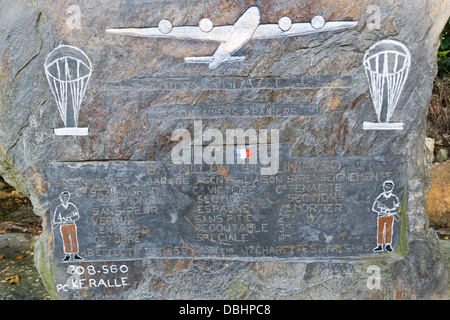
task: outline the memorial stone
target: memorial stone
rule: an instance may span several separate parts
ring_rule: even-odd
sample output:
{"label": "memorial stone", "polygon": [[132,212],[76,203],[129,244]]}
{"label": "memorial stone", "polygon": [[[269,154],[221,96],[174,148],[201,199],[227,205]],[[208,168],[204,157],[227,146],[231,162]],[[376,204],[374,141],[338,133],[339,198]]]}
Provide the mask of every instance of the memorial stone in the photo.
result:
{"label": "memorial stone", "polygon": [[205,299],[429,299],[446,297],[447,270],[434,231],[429,229],[425,209],[431,163],[425,143],[425,118],[435,72],[439,34],[450,15],[450,5],[443,0],[373,1],[219,1],[162,0],[158,1],[74,1],[55,4],[50,0],[26,1],[5,0],[0,2],[0,73],[0,175],[31,199],[35,212],[44,219],[44,231],[35,249],[36,264],[48,291],[56,299]]}

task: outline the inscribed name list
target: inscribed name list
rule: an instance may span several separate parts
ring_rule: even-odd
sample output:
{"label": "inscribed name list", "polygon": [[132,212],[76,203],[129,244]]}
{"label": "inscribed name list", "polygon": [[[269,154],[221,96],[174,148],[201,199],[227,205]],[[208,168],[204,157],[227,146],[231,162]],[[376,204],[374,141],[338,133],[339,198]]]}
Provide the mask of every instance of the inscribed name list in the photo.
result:
{"label": "inscribed name list", "polygon": [[[326,157],[300,158],[290,157],[288,152],[280,152],[279,170],[273,175],[260,175],[261,165],[248,163],[215,165],[199,164],[176,164],[166,161],[119,161],[74,163],[66,162],[50,162],[48,169],[48,192],[50,203],[50,224],[53,220],[57,206],[61,204],[61,192],[70,193],[70,202],[78,208],[79,218],[75,221],[79,251],[85,260],[92,261],[123,260],[178,257],[201,258],[266,259],[281,258],[340,257],[371,254],[377,238],[377,213],[372,210],[373,204],[383,187],[384,181],[394,181],[394,194],[402,202],[406,176],[406,161],[393,157]],[[64,242],[54,225],[55,257],[64,257]],[[398,242],[398,230],[393,235],[393,246]]]}

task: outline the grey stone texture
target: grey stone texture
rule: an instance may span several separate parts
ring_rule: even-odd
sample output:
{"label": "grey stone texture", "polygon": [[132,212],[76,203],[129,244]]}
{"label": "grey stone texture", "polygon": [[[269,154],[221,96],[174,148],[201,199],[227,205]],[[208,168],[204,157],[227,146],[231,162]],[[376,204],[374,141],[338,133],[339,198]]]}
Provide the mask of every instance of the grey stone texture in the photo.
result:
{"label": "grey stone texture", "polygon": [[[0,6],[0,174],[6,181],[31,199],[36,214],[44,219],[44,231],[35,248],[35,261],[50,296],[57,299],[447,299],[447,271],[435,232],[429,229],[425,206],[426,196],[430,187],[431,158],[425,144],[425,119],[435,73],[439,35],[450,14],[450,5],[446,0],[359,1],[218,1],[89,1],[1,0]],[[348,260],[318,259],[287,261],[276,259],[266,261],[202,259],[143,259],[73,264],[83,266],[86,274],[90,264],[98,271],[116,265],[127,273],[126,284],[118,282],[99,285],[99,281],[88,288],[58,291],[59,279],[78,279],[69,266],[56,261],[54,249],[57,233],[51,226],[51,203],[54,199],[48,197],[47,173],[49,162],[124,161],[170,161],[173,130],[184,128],[193,131],[193,116],[177,116],[192,106],[203,112],[217,106],[246,108],[253,105],[261,112],[261,106],[295,105],[295,116],[260,116],[254,117],[202,116],[203,128],[216,128],[224,132],[228,128],[280,129],[280,143],[288,143],[291,157],[398,157],[407,162],[406,178],[407,192],[403,199],[407,206],[399,240],[400,249],[393,253],[372,254]],[[233,24],[250,5],[259,6],[262,23],[276,23],[282,16],[289,16],[293,22],[309,22],[315,15],[323,15],[327,21],[350,20],[359,22],[356,28],[273,40],[251,40],[236,53],[248,57],[242,62],[222,65],[211,71],[206,65],[184,64],[185,56],[209,56],[216,50],[218,44],[207,42],[128,37],[106,34],[108,28],[157,26],[161,19],[169,19],[174,26],[194,25],[207,16],[218,26]],[[400,41],[411,50],[412,67],[392,121],[405,123],[403,131],[370,131],[361,129],[364,121],[377,121],[362,61],[367,49],[384,38]],[[46,56],[62,43],[81,48],[92,60],[93,72],[80,113],[79,126],[89,127],[89,136],[65,137],[54,135],[53,129],[63,126],[43,68]],[[66,21],[74,17],[68,8],[72,3],[81,9],[80,30]],[[302,87],[276,89],[269,79],[290,79]],[[370,288],[371,270],[370,266],[379,267],[381,278],[380,287]],[[376,18],[373,5],[379,9],[380,26],[371,27]],[[260,80],[265,80],[263,88],[253,87]],[[183,87],[179,81],[185,81],[193,87]],[[242,84],[242,80],[252,79],[253,83]],[[312,112],[306,106],[317,107]]]}

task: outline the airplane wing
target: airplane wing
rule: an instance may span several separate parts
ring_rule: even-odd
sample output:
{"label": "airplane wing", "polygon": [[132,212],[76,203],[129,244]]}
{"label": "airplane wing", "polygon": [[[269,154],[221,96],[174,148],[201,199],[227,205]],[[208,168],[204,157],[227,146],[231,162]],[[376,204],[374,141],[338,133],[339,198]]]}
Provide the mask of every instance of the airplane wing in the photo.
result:
{"label": "airplane wing", "polygon": [[289,30],[284,31],[280,28],[278,24],[269,24],[259,25],[253,34],[252,39],[268,39],[290,37],[321,32],[332,31],[336,31],[336,30],[352,28],[356,26],[358,22],[356,21],[335,21],[331,22],[327,22],[320,28],[314,28],[311,23],[293,23]]}
{"label": "airplane wing", "polygon": [[[215,59],[214,56],[207,56],[203,57],[187,57],[183,60],[187,63],[200,63],[209,64],[213,63]],[[231,63],[240,62],[244,61],[246,57],[244,56],[229,56],[223,61],[221,62],[226,63]]]}
{"label": "airplane wing", "polygon": [[199,27],[193,26],[185,26],[181,27],[173,27],[169,33],[162,33],[158,27],[144,28],[130,28],[108,29],[105,31],[108,33],[122,35],[139,37],[162,38],[166,38],[184,40],[198,40],[202,41],[225,42],[229,39],[234,30],[234,26],[222,26],[214,27],[211,31],[207,32],[202,31]]}
{"label": "airplane wing", "polygon": [[233,57],[231,55],[251,39],[268,39],[289,37],[343,29],[352,28],[357,25],[357,21],[340,21],[326,22],[323,16],[317,16],[312,19],[310,23],[294,23],[287,17],[283,17],[278,24],[260,24],[260,13],[258,7],[254,6],[248,9],[236,22],[233,26],[223,26],[213,27],[210,21],[210,28],[201,28],[202,24],[198,27],[191,26],[175,27],[167,20],[162,20],[158,27],[144,28],[136,28],[106,29],[107,33],[139,37],[164,38],[187,40],[212,41],[221,43],[214,54],[209,57],[188,57],[184,60],[189,63],[210,63],[209,67],[213,69],[224,62],[235,62],[242,61],[246,57]]}
{"label": "airplane wing", "polygon": [[[106,29],[107,33],[122,35],[139,37],[162,38],[166,38],[184,40],[193,40],[219,42],[223,43],[228,40],[235,29],[235,26],[220,26],[214,27],[211,31],[207,32],[202,31],[199,27],[193,26],[185,26],[181,27],[174,27],[169,33],[162,33],[158,27],[144,28],[128,28]],[[289,30],[283,31],[278,24],[267,24],[259,25],[253,34],[251,39],[266,39],[290,37],[321,32],[332,31],[343,29],[353,28],[357,25],[357,21],[336,21],[332,22],[326,22],[322,28],[318,29],[314,28],[310,23],[293,23]]]}

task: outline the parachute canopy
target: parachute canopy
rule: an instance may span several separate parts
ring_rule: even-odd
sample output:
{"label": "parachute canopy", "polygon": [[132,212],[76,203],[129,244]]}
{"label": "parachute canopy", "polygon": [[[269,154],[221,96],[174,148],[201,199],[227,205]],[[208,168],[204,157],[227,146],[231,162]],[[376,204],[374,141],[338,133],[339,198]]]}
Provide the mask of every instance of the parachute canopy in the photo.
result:
{"label": "parachute canopy", "polygon": [[86,54],[79,49],[71,46],[61,45],[48,55],[44,65],[46,76],[55,99],[61,117],[66,127],[77,127],[80,108],[85,95],[86,89],[92,73],[92,66],[90,61]]}
{"label": "parachute canopy", "polygon": [[407,47],[401,43],[393,40],[383,40],[372,46],[366,53],[364,57],[364,64],[365,70],[369,83],[370,90],[378,120],[379,123],[384,122],[389,122],[397,106],[408,76],[411,64],[411,54]]}

